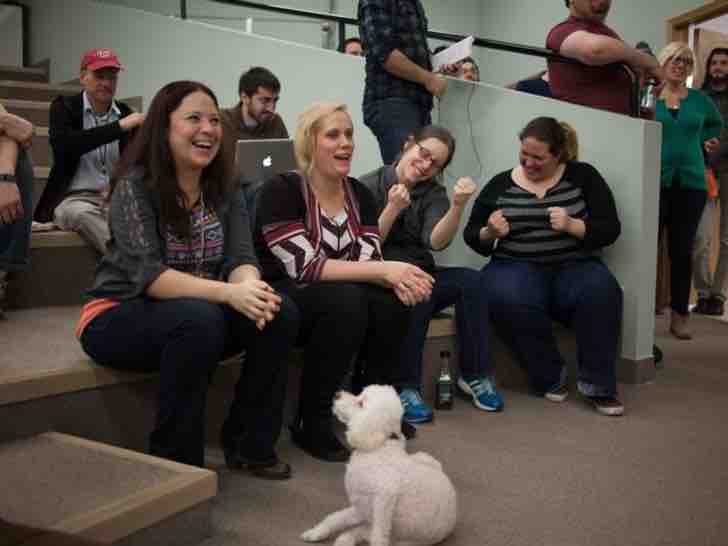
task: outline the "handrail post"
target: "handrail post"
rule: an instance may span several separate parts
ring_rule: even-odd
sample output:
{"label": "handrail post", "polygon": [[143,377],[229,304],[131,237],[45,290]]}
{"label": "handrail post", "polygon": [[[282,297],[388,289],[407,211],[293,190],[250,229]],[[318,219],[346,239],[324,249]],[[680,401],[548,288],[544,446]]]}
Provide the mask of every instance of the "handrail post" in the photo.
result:
{"label": "handrail post", "polygon": [[346,38],[346,26],[343,21],[339,21],[338,26],[338,45],[337,49],[342,53],[344,49],[344,42]]}
{"label": "handrail post", "polygon": [[187,1],[185,0],[180,0],[180,17],[183,19],[187,19]]}

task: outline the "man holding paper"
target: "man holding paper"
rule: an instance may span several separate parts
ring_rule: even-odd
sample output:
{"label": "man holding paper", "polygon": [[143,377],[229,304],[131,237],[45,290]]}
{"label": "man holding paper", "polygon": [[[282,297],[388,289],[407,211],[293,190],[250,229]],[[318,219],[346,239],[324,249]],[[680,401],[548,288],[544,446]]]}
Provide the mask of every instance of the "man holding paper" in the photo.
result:
{"label": "man holding paper", "polygon": [[[366,79],[363,103],[364,121],[377,138],[384,164],[392,164],[407,137],[431,122],[430,114],[433,104],[433,96],[441,97],[446,90],[447,82],[441,75],[434,72],[427,42],[427,20],[420,0],[359,0],[358,7],[359,30],[366,55]],[[444,64],[443,71],[449,73],[453,67]]]}

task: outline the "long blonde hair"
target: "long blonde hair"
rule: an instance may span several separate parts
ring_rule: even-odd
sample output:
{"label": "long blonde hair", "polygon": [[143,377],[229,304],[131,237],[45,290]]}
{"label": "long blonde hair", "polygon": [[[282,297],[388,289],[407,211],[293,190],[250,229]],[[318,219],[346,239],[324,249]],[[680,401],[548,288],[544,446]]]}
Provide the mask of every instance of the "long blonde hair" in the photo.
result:
{"label": "long blonde hair", "polygon": [[348,114],[347,106],[343,103],[325,102],[315,102],[300,114],[296,130],[294,148],[296,158],[299,169],[307,176],[309,176],[314,167],[314,157],[316,138],[320,129],[322,120],[328,116],[336,112],[343,112]]}

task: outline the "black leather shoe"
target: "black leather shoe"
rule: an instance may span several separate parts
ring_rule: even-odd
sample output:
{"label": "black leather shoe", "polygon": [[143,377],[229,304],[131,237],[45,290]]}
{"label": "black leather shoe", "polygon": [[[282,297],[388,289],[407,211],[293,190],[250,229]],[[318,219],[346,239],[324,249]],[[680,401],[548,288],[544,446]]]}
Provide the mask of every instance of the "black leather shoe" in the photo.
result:
{"label": "black leather shoe", "polygon": [[241,454],[240,446],[241,438],[228,436],[223,428],[221,436],[221,442],[223,449],[226,464],[229,469],[236,471],[244,471],[261,478],[271,480],[281,480],[290,479],[292,472],[290,465],[279,460],[275,454],[270,458],[262,460],[252,459]]}
{"label": "black leather shoe", "polygon": [[323,428],[313,433],[310,432],[299,425],[291,425],[290,428],[292,440],[296,445],[310,455],[320,460],[328,462],[343,462],[348,461],[350,454],[349,450],[341,443],[330,428],[327,429]]}
{"label": "black leather shoe", "polygon": [[412,439],[416,437],[417,430],[415,426],[411,424],[406,421],[402,420],[401,425],[401,431],[404,436],[408,440]]}
{"label": "black leather shoe", "polygon": [[290,478],[292,474],[291,466],[284,462],[280,461],[275,457],[271,459],[262,461],[253,460],[241,455],[237,449],[224,449],[225,461],[229,469],[237,471],[244,471],[262,479],[273,480],[285,480]]}

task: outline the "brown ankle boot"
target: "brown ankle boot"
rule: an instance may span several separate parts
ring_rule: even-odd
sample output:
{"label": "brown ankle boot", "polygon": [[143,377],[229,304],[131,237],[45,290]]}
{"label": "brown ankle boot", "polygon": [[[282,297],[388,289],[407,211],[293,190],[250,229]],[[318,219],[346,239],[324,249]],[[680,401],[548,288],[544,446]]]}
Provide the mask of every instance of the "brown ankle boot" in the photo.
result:
{"label": "brown ankle boot", "polygon": [[693,338],[688,328],[689,314],[684,315],[672,310],[671,316],[670,331],[673,336],[681,340],[689,340]]}

